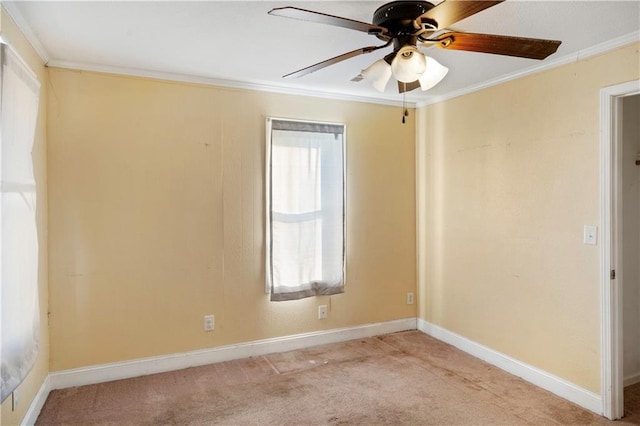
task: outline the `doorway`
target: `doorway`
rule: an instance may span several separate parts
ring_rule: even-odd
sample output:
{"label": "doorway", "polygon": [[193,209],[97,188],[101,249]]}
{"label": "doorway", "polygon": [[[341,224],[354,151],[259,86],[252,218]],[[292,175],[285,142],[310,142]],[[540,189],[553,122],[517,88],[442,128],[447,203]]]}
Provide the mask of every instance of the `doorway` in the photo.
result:
{"label": "doorway", "polygon": [[636,401],[640,395],[640,94],[621,98],[621,120],[622,163],[621,170],[622,238],[621,268],[622,272],[622,292],[623,340],[622,344],[623,372],[623,382],[624,388],[623,397],[625,414],[630,411],[638,411],[640,407],[630,406],[631,401]]}
{"label": "doorway", "polygon": [[[624,400],[624,387],[640,382],[640,187],[640,164],[636,165],[636,160],[640,161],[640,119],[640,80],[601,89],[601,92],[601,272],[602,318],[602,388],[603,414],[610,419],[621,419],[625,413]],[[626,390],[634,390],[635,386]]]}

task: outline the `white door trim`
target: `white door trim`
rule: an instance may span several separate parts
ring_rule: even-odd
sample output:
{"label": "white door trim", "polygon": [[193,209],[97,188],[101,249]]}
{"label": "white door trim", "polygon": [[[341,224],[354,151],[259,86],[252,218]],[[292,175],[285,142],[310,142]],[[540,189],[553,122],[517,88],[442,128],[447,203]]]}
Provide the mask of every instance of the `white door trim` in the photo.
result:
{"label": "white door trim", "polygon": [[[640,80],[637,80],[604,88],[600,92],[600,155],[601,235],[601,374],[603,410],[604,416],[610,419],[620,419],[624,413],[623,399],[622,324],[622,290],[621,286],[622,272],[617,264],[621,250],[621,211],[620,205],[621,143],[619,132],[619,123],[621,118],[618,113],[621,98],[640,93]],[[611,279],[611,269],[616,270],[616,279]]]}

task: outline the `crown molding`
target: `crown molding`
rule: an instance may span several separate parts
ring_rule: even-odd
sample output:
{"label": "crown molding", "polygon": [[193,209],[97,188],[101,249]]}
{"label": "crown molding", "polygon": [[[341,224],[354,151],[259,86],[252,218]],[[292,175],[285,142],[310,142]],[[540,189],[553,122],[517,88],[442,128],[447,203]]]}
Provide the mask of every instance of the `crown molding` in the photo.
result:
{"label": "crown molding", "polygon": [[50,58],[49,54],[31,28],[24,17],[15,5],[15,2],[11,1],[1,1],[1,5],[25,37],[45,65],[49,62]]}
{"label": "crown molding", "polygon": [[[119,67],[82,63],[51,59],[46,65],[50,67],[128,76],[195,84],[232,88],[274,93],[294,95],[345,101],[350,101],[401,107],[404,103],[400,100],[392,100],[353,95],[337,92],[318,91],[291,87],[283,85],[268,84],[256,82],[247,82],[190,75],[124,67]],[[415,102],[405,101],[405,105],[411,108],[415,108]]]}
{"label": "crown molding", "polygon": [[581,60],[619,48],[632,43],[640,41],[640,31],[635,31],[631,33],[567,55],[477,84],[419,101],[385,99],[355,95],[329,91],[321,91],[297,88],[284,85],[269,84],[257,82],[247,82],[149,70],[81,63],[52,59],[13,1],[2,1],[1,5],[13,20],[40,57],[45,65],[60,68],[156,79],[171,81],[250,90],[337,100],[350,101],[399,107],[405,105],[411,108],[418,108],[441,102],[478,91],[483,89]]}
{"label": "crown molding", "polygon": [[[112,74],[198,84],[252,90],[256,91],[305,96],[337,100],[379,104],[391,106],[403,106],[402,100],[383,99],[328,91],[320,91],[288,87],[284,85],[267,84],[255,82],[244,82],[232,80],[203,77],[183,74],[137,69],[125,67],[116,67],[57,60],[52,58],[13,1],[2,1],[2,6],[31,45],[46,66],[84,71],[98,72]],[[415,102],[407,101],[403,104],[411,108],[415,108]]]}
{"label": "crown molding", "polygon": [[540,64],[486,81],[479,84],[473,85],[422,101],[415,102],[418,108],[442,102],[450,99],[468,94],[493,86],[517,79],[554,68],[571,63],[577,62],[593,56],[597,55],[640,41],[640,31],[635,31],[628,34],[590,47]]}

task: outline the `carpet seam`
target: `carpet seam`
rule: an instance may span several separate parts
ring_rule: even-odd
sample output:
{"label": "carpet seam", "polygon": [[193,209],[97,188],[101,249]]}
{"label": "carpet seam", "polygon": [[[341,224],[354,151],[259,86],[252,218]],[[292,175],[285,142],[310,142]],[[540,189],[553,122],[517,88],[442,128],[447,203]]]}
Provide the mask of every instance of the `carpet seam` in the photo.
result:
{"label": "carpet seam", "polygon": [[277,368],[268,358],[269,357],[263,356],[262,358],[268,363],[275,372],[278,375],[282,375],[282,371],[281,373]]}

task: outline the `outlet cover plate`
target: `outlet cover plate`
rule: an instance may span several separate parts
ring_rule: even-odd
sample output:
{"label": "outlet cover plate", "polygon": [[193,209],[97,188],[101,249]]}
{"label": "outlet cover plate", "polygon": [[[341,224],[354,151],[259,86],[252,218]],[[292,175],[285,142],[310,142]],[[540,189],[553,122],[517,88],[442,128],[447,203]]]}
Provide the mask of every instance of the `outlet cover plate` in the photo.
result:
{"label": "outlet cover plate", "polygon": [[327,305],[319,305],[318,308],[318,319],[326,319],[327,317]]}
{"label": "outlet cover plate", "polygon": [[408,292],[406,296],[406,302],[409,306],[410,305],[414,304],[414,293],[412,292]]}
{"label": "outlet cover plate", "polygon": [[204,318],[204,331],[213,331],[215,327],[215,316],[213,315],[205,315]]}

